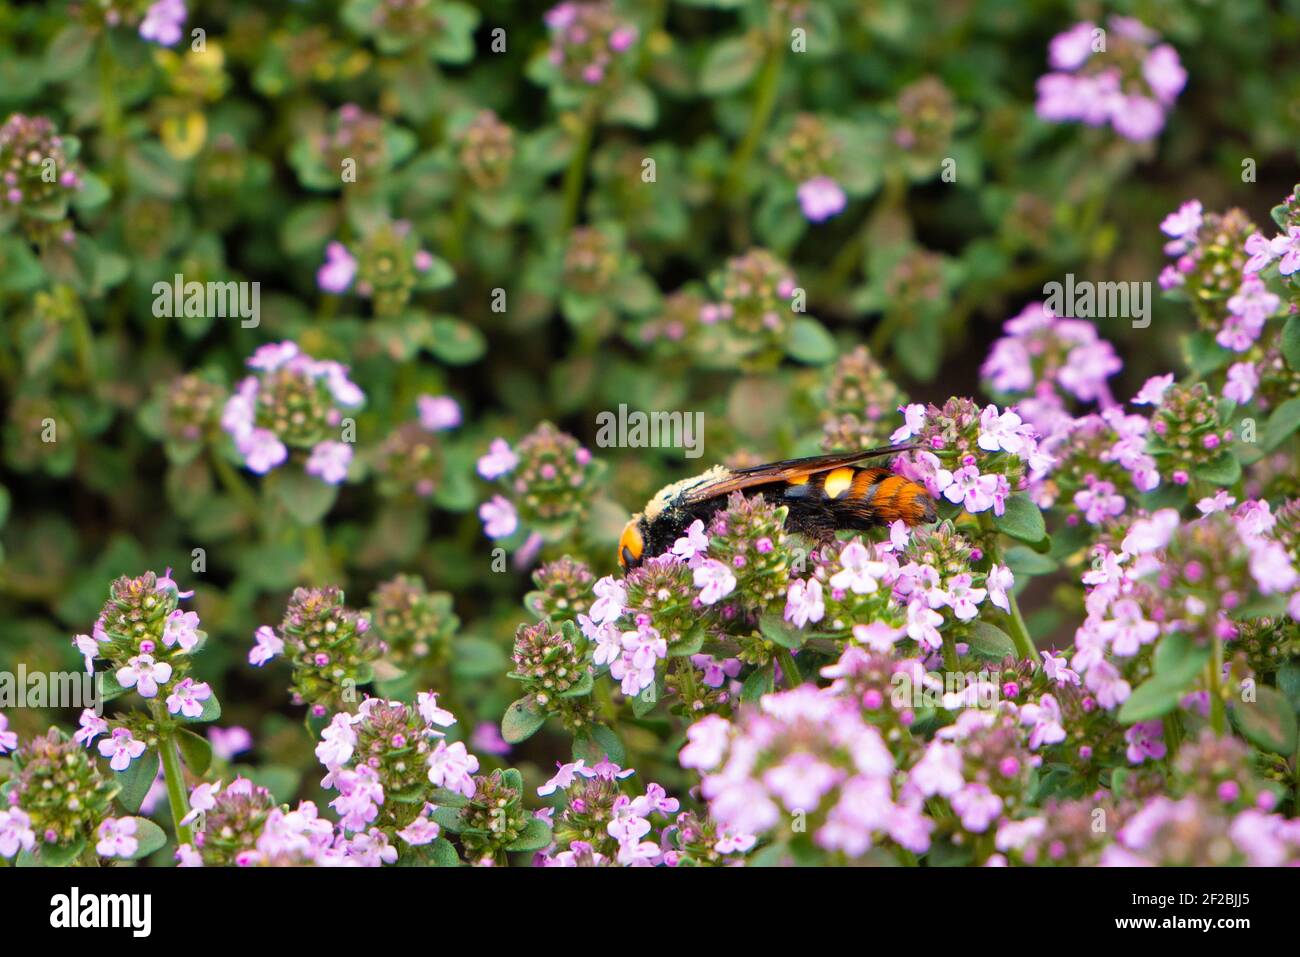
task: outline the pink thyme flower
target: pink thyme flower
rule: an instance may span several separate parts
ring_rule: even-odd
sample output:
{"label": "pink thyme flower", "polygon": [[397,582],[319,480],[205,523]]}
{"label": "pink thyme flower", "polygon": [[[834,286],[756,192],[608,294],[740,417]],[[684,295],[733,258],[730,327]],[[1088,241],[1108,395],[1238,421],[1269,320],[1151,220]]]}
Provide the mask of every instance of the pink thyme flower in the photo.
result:
{"label": "pink thyme flower", "polygon": [[142,697],[151,698],[158,694],[160,684],[165,684],[172,676],[172,666],[165,662],[157,662],[151,655],[143,654],[130,658],[127,665],[117,670],[115,677],[122,688],[135,688]]}
{"label": "pink thyme flower", "polygon": [[948,799],[960,818],[963,828],[973,833],[983,833],[1000,815],[1003,808],[1002,799],[992,792],[986,785],[978,783],[969,783]]}
{"label": "pink thyme flower", "polygon": [[930,598],[931,607],[938,607],[937,602],[952,608],[954,614],[959,620],[968,621],[976,617],[978,613],[978,605],[982,603],[987,593],[986,589],[973,587],[973,576],[968,572],[964,572],[949,579],[946,590],[932,592]]}
{"label": "pink thyme flower", "polygon": [[171,612],[165,623],[162,638],[163,644],[168,648],[179,645],[181,650],[188,652],[193,650],[199,640],[198,630],[199,618],[195,612],[183,612],[178,609]]}
{"label": "pink thyme flower", "polygon": [[721,761],[728,745],[731,729],[730,723],[720,715],[709,715],[689,726],[687,733],[687,743],[679,752],[679,762],[682,767],[706,771],[716,768]]}
{"label": "pink thyme flower", "polygon": [[229,761],[239,754],[248,751],[252,748],[253,740],[248,730],[239,726],[224,728],[213,726],[208,729],[207,736],[211,744],[214,755],[225,761]]}
{"label": "pink thyme flower", "polygon": [[[0,712],[0,754],[17,749],[18,743],[17,733],[6,730],[8,727],[8,717]],[[92,716],[94,712],[89,712]]]}
{"label": "pink thyme flower", "polygon": [[626,587],[623,581],[616,579],[612,576],[604,576],[593,585],[593,592],[597,597],[589,609],[590,620],[597,625],[615,622],[623,615],[626,607],[627,597]]}
{"label": "pink thyme flower", "polygon": [[578,776],[589,778],[594,777],[596,772],[586,768],[584,760],[579,759],[574,762],[561,764],[557,764],[558,772],[536,790],[538,795],[543,797],[551,795],[557,790],[566,790],[571,786]]}
{"label": "pink thyme flower", "polygon": [[[83,710],[79,718],[79,729],[74,735],[74,741],[86,747],[90,745],[96,737],[108,732],[109,728],[108,722],[88,708]],[[3,750],[3,742],[0,742],[0,750]],[[1,723],[4,717],[0,716]]]}
{"label": "pink thyme flower", "polygon": [[326,440],[318,443],[314,446],[305,466],[305,471],[309,474],[315,475],[328,484],[336,485],[341,483],[345,478],[353,456],[353,449],[350,443]]}
{"label": "pink thyme flower", "polygon": [[265,474],[288,460],[288,449],[273,432],[264,428],[254,428],[243,438],[236,441],[236,447],[244,458],[246,466],[253,472],[260,475]]}
{"label": "pink thyme flower", "polygon": [[1118,493],[1113,483],[1097,479],[1090,474],[1085,477],[1086,487],[1075,493],[1072,503],[1084,513],[1084,518],[1089,524],[1100,525],[1110,518],[1122,514],[1126,507],[1126,501],[1123,495]]}
{"label": "pink thyme flower", "polygon": [[113,857],[129,859],[138,851],[139,843],[136,837],[137,823],[135,817],[125,817],[120,819],[108,818],[101,822],[97,831],[96,853],[101,857]]}
{"label": "pink thyme flower", "polygon": [[1014,584],[1014,575],[1009,567],[1002,564],[998,564],[991,567],[986,576],[985,583],[990,601],[997,607],[1010,613],[1009,593]]}
{"label": "pink thyme flower", "polygon": [[[854,625],[852,631],[854,640],[875,652],[883,654],[888,654],[892,652],[898,640],[904,636],[905,632],[903,628],[891,626],[883,622],[873,622],[869,624],[860,624]],[[824,670],[823,674],[829,677],[834,677]]]}
{"label": "pink thyme flower", "polygon": [[1279,272],[1284,276],[1289,276],[1300,270],[1300,226],[1289,226],[1286,234],[1277,238],[1274,247],[1280,257],[1279,266]]}
{"label": "pink thyme flower", "polygon": [[36,835],[31,826],[31,819],[29,815],[16,806],[8,809],[0,809],[0,857],[8,859],[15,857],[19,852],[30,851],[36,846]]}
{"label": "pink thyme flower", "polygon": [[156,0],[148,8],[145,15],[138,28],[138,33],[141,38],[169,47],[177,44],[182,39],[182,28],[188,14],[183,0]]}
{"label": "pink thyme flower", "polygon": [[926,405],[915,403],[898,408],[904,414],[904,425],[895,430],[891,435],[890,439],[891,443],[897,444],[905,442],[921,432],[925,425],[926,417]]}
{"label": "pink thyme flower", "polygon": [[436,396],[424,394],[417,397],[417,407],[421,426],[431,432],[445,431],[459,426],[462,420],[460,407],[454,399],[448,396]]}
{"label": "pink thyme flower", "polygon": [[326,262],[317,271],[317,284],[324,291],[335,294],[342,294],[351,286],[356,274],[358,263],[343,244],[333,240],[326,246]]}
{"label": "pink thyme flower", "polygon": [[1265,237],[1262,233],[1254,232],[1247,237],[1244,244],[1244,250],[1250,258],[1242,267],[1243,274],[1251,274],[1259,272],[1265,268],[1285,250],[1285,246],[1289,244],[1286,237],[1276,237],[1271,240]]}
{"label": "pink thyme flower", "polygon": [[510,472],[518,465],[519,459],[504,438],[496,438],[491,442],[488,453],[478,459],[477,466],[478,473],[485,479],[492,480]]}
{"label": "pink thyme flower", "polygon": [[830,577],[828,583],[832,588],[859,594],[871,594],[878,590],[880,580],[887,574],[887,565],[883,562],[873,560],[870,553],[860,540],[855,538],[840,551],[839,559],[842,569]]}
{"label": "pink thyme flower", "polygon": [[1163,758],[1168,751],[1163,739],[1163,722],[1158,719],[1134,724],[1125,732],[1125,740],[1127,744],[1126,754],[1131,764],[1140,764],[1149,758],[1156,760]]}
{"label": "pink thyme flower", "polygon": [[448,710],[440,706],[437,701],[439,693],[426,691],[422,691],[417,694],[417,709],[425,722],[430,728],[439,727],[449,727],[457,723],[455,716]]}
{"label": "pink thyme flower", "polygon": [[440,740],[428,759],[428,780],[437,787],[443,787],[467,797],[473,797],[476,789],[472,776],[479,768],[478,758],[468,753],[464,742],[458,742],[448,745],[445,740]]}
{"label": "pink thyme flower", "polygon": [[110,758],[110,767],[115,771],[125,771],[132,761],[142,756],[147,748],[144,742],[136,740],[128,729],[119,727],[113,730],[110,737],[100,742],[97,748],[103,757]]}
{"label": "pink thyme flower", "polygon": [[846,196],[841,186],[829,176],[818,176],[799,185],[797,192],[798,198],[805,218],[812,222],[820,223],[839,214],[846,207]]}
{"label": "pink thyme flower", "polygon": [[321,731],[321,742],[315,747],[315,755],[326,768],[336,768],[345,765],[351,758],[357,742],[357,733],[354,726],[362,720],[361,716],[342,712],[335,714],[330,723]]}
{"label": "pink thyme flower", "polygon": [[202,714],[204,706],[203,702],[211,698],[211,688],[207,683],[195,683],[192,678],[186,677],[175,685],[172,692],[166,699],[166,704],[169,712],[173,714],[179,713],[187,717],[196,718]]}
{"label": "pink thyme flower", "polygon": [[1130,657],[1136,654],[1141,646],[1153,642],[1160,632],[1159,624],[1144,618],[1141,606],[1135,600],[1126,598],[1115,602],[1111,610],[1112,618],[1101,623],[1097,629],[1099,634],[1110,643],[1111,651],[1117,656]]}
{"label": "pink thyme flower", "polygon": [[735,576],[726,565],[715,559],[707,559],[694,569],[693,576],[695,586],[701,589],[700,600],[704,605],[712,605],[733,592],[737,584]]}
{"label": "pink thyme flower", "polygon": [[703,560],[709,544],[709,538],[704,529],[704,522],[697,518],[686,530],[686,534],[675,541],[671,550],[673,555],[686,562],[693,568]]}
{"label": "pink thyme flower", "polygon": [[249,654],[249,663],[257,667],[261,667],[268,661],[284,652],[284,641],[274,631],[270,626],[262,625],[255,632],[255,645]]}
{"label": "pink thyme flower", "polygon": [[1165,375],[1150,377],[1131,401],[1136,405],[1159,405],[1164,394],[1173,383],[1174,377],[1173,372]]}
{"label": "pink thyme flower", "polygon": [[806,581],[799,579],[791,582],[787,591],[787,601],[784,612],[784,619],[791,622],[798,628],[803,628],[810,622],[818,622],[823,618],[825,611],[823,599],[823,590],[820,582],[815,577]]}
{"label": "pink thyme flower", "polygon": [[514,533],[518,526],[518,517],[515,507],[509,500],[498,494],[480,505],[478,513],[484,525],[484,532],[489,538],[496,539],[504,538]]}
{"label": "pink thyme flower", "polygon": [[1078,24],[1055,36],[1049,43],[1049,64],[1056,70],[1072,71],[1083,65],[1093,53],[1093,35],[1096,28],[1094,23],[1087,21]]}

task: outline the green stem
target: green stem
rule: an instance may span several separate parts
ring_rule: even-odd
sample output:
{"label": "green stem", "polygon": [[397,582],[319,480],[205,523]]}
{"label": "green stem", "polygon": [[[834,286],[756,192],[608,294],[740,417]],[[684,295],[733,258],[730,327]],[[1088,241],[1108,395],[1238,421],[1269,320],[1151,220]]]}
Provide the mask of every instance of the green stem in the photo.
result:
{"label": "green stem", "polygon": [[469,221],[469,210],[468,197],[472,186],[466,181],[462,180],[459,184],[453,202],[451,228],[446,247],[447,257],[453,265],[461,265],[464,258],[465,236]]}
{"label": "green stem", "polygon": [[596,98],[592,97],[587,100],[579,114],[579,126],[570,161],[565,173],[563,188],[563,216],[561,233],[566,236],[577,222],[586,172],[587,161],[593,140],[599,106]]}
{"label": "green stem", "polygon": [[733,155],[723,193],[723,197],[729,205],[740,201],[748,166],[766,129],[774,107],[782,63],[784,59],[786,46],[782,37],[774,34],[768,38],[768,46],[755,89],[754,106],[749,126]]}
{"label": "green stem", "polygon": [[1221,690],[1221,679],[1223,659],[1223,651],[1222,642],[1216,633],[1212,641],[1212,656],[1208,665],[1207,684],[1209,689],[1211,713],[1211,725],[1216,734],[1221,735],[1225,734],[1227,729],[1226,713]]}
{"label": "green stem", "polygon": [[692,706],[696,698],[697,692],[694,673],[694,667],[691,663],[690,656],[684,656],[677,659],[677,672],[679,683],[678,691],[686,708],[688,721],[692,713]]}
{"label": "green stem", "polygon": [[775,653],[776,659],[782,670],[787,686],[792,690],[797,688],[801,685],[803,680],[801,676],[796,662],[790,650],[784,646],[778,645]]}
{"label": "green stem", "polygon": [[[1038,662],[1037,653],[1018,605],[1017,597],[1008,589],[1007,596],[1009,607],[1008,619],[1011,637],[1019,656],[1032,662],[1037,668]],[[993,526],[990,515],[987,511],[980,514],[980,526],[987,533],[985,541],[987,554],[993,564],[1001,564],[1001,559],[998,532]]]}
{"label": "green stem", "polygon": [[945,669],[953,673],[957,672],[959,664],[956,648],[955,636],[949,631],[942,634],[942,651]]}
{"label": "green stem", "polygon": [[94,335],[84,311],[77,310],[72,322],[72,335],[82,378],[88,384],[94,383],[96,377],[94,350]]}
{"label": "green stem", "polygon": [[317,585],[326,585],[334,578],[333,567],[323,529],[318,522],[302,527],[304,546],[307,552],[310,571],[309,581]]}
{"label": "green stem", "polygon": [[192,828],[188,825],[181,824],[182,819],[190,812],[184,781],[183,773],[174,729],[162,733],[158,746],[178,844],[192,844],[194,839]]}
{"label": "green stem", "polygon": [[209,448],[209,459],[222,485],[238,502],[241,508],[250,519],[256,520],[259,513],[258,500],[248,485],[235,471],[229,462],[214,448]]}

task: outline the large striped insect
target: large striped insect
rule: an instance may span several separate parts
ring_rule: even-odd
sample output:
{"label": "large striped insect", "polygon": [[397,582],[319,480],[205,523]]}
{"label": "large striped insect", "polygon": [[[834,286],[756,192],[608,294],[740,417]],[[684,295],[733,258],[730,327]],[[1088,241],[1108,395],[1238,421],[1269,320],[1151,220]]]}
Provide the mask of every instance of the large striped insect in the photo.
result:
{"label": "large striped insect", "polygon": [[865,468],[857,463],[911,450],[916,446],[897,445],[783,461],[735,470],[718,465],[699,475],[674,483],[660,490],[626,525],[618,544],[618,560],[625,570],[638,566],[644,557],[658,555],[669,549],[697,518],[708,524],[734,491],[748,496],[761,493],[768,501],[789,507],[785,527],[815,540],[827,539],[837,530],[860,530],[889,525],[900,519],[909,526],[936,521],[936,504],[924,487],[885,468]]}

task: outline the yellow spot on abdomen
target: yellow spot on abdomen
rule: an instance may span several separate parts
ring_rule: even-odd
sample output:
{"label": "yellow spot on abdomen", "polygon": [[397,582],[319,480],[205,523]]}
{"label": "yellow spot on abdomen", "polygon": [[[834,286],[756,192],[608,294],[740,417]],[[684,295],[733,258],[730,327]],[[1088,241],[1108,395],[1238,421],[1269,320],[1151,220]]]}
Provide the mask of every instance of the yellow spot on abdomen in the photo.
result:
{"label": "yellow spot on abdomen", "polygon": [[843,494],[850,486],[856,473],[855,469],[848,467],[840,467],[826,474],[823,485],[826,497],[834,499]]}
{"label": "yellow spot on abdomen", "polygon": [[807,484],[809,476],[806,474],[789,479],[787,484],[795,486]]}

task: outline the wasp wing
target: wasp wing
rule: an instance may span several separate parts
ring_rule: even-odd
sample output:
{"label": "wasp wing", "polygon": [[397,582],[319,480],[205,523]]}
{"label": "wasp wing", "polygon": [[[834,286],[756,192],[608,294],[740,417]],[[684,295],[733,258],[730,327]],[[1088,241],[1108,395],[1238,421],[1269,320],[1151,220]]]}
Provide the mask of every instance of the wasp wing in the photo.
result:
{"label": "wasp wing", "polygon": [[910,451],[918,447],[914,445],[895,445],[853,451],[787,460],[739,469],[727,470],[716,480],[692,488],[684,494],[684,503],[692,504],[753,487],[781,482],[789,483],[815,474],[858,463],[868,459]]}

